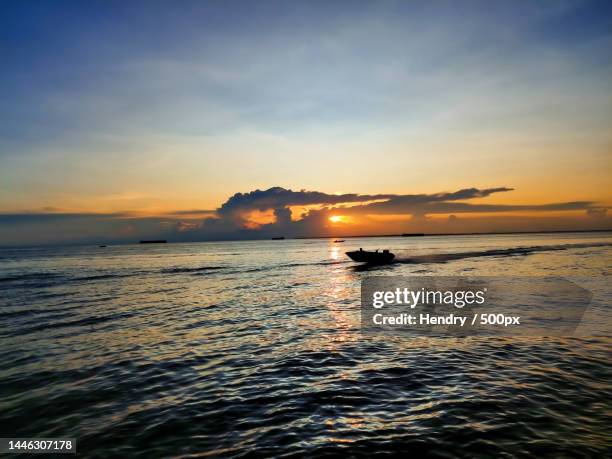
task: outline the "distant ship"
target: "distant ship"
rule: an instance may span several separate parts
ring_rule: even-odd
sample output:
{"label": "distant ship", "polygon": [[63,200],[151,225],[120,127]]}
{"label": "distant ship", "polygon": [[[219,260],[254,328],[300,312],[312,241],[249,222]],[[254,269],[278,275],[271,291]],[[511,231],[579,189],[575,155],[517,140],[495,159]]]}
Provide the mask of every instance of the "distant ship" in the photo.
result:
{"label": "distant ship", "polygon": [[366,263],[371,264],[387,264],[392,262],[395,256],[395,255],[388,250],[384,250],[380,253],[378,250],[374,251],[364,251],[361,247],[358,251],[354,251],[346,252],[346,255],[354,261]]}
{"label": "distant ship", "polygon": [[402,233],[401,236],[404,237],[414,237],[425,236],[425,234],[423,233]]}
{"label": "distant ship", "polygon": [[341,243],[346,241],[342,239],[340,240],[334,240],[334,243]]}
{"label": "distant ship", "polygon": [[281,237],[273,237],[270,239],[275,240],[283,240],[286,238],[283,236],[279,236]]}
{"label": "distant ship", "polygon": [[167,240],[140,240],[139,243],[142,244],[152,244],[163,243],[167,243]]}

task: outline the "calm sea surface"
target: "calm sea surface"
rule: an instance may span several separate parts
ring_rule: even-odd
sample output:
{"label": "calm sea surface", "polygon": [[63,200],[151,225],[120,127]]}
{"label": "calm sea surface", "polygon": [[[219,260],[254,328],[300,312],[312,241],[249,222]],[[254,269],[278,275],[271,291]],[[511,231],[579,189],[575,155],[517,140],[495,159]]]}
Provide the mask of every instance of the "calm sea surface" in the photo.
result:
{"label": "calm sea surface", "polygon": [[[612,233],[560,234],[347,239],[343,244],[324,239],[91,247],[0,249],[0,437],[75,437],[80,457],[292,456],[371,456],[398,453],[446,457],[509,456],[602,457],[611,453],[612,382],[610,325],[612,302],[607,280],[612,270]],[[362,336],[359,331],[360,280],[373,275],[503,275],[577,277],[594,293],[594,301],[577,336],[564,338],[421,338],[397,336]],[[396,264],[368,270],[357,270],[343,252],[361,247],[365,249],[389,248],[399,256]]]}

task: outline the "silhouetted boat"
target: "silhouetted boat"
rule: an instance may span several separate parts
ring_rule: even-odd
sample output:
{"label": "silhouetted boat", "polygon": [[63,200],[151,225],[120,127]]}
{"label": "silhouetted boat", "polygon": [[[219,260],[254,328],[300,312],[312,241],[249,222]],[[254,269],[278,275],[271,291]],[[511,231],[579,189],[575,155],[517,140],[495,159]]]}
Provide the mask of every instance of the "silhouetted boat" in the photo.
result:
{"label": "silhouetted boat", "polygon": [[345,242],[345,240],[335,240],[334,243],[340,243]]}
{"label": "silhouetted boat", "polygon": [[425,236],[425,234],[423,233],[404,233],[400,235],[403,237],[414,237]]}
{"label": "silhouetted boat", "polygon": [[270,239],[275,240],[283,240],[286,238],[283,236],[279,237],[273,237]]}
{"label": "silhouetted boat", "polygon": [[142,244],[150,244],[163,243],[167,243],[167,240],[140,240],[139,243]]}
{"label": "silhouetted boat", "polygon": [[105,245],[99,245],[100,248],[104,248],[108,246]]}
{"label": "silhouetted boat", "polygon": [[353,261],[366,263],[371,264],[385,264],[390,263],[394,260],[395,255],[388,250],[384,250],[380,253],[378,250],[374,251],[364,251],[362,248],[357,251],[351,251],[346,253]]}

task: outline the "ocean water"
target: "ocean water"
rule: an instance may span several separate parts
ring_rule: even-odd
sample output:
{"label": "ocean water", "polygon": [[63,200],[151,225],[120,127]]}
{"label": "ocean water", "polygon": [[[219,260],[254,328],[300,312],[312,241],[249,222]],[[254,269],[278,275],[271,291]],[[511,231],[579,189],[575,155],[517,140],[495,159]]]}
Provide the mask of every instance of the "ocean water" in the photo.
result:
{"label": "ocean water", "polygon": [[[75,437],[79,457],[285,457],[425,455],[436,457],[512,457],[516,456],[597,457],[609,455],[612,445],[610,433],[612,389],[610,332],[612,297],[608,286],[612,263],[612,233],[558,234],[347,239],[343,244],[324,239],[145,245],[0,249],[0,437]],[[373,275],[560,276],[577,279],[594,292],[594,302],[575,337],[444,337],[363,336],[359,330],[360,280]],[[398,263],[369,269],[357,268],[343,253],[361,247],[365,249],[388,248],[397,254]]]}

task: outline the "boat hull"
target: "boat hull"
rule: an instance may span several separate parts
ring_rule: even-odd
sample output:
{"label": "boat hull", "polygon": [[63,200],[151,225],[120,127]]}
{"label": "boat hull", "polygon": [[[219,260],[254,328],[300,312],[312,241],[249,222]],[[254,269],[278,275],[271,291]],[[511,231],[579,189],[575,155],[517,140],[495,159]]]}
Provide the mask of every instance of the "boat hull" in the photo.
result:
{"label": "boat hull", "polygon": [[359,262],[371,264],[387,264],[392,262],[395,256],[393,253],[387,252],[379,252],[357,251],[352,251],[350,252],[346,252],[346,255],[354,261]]}

